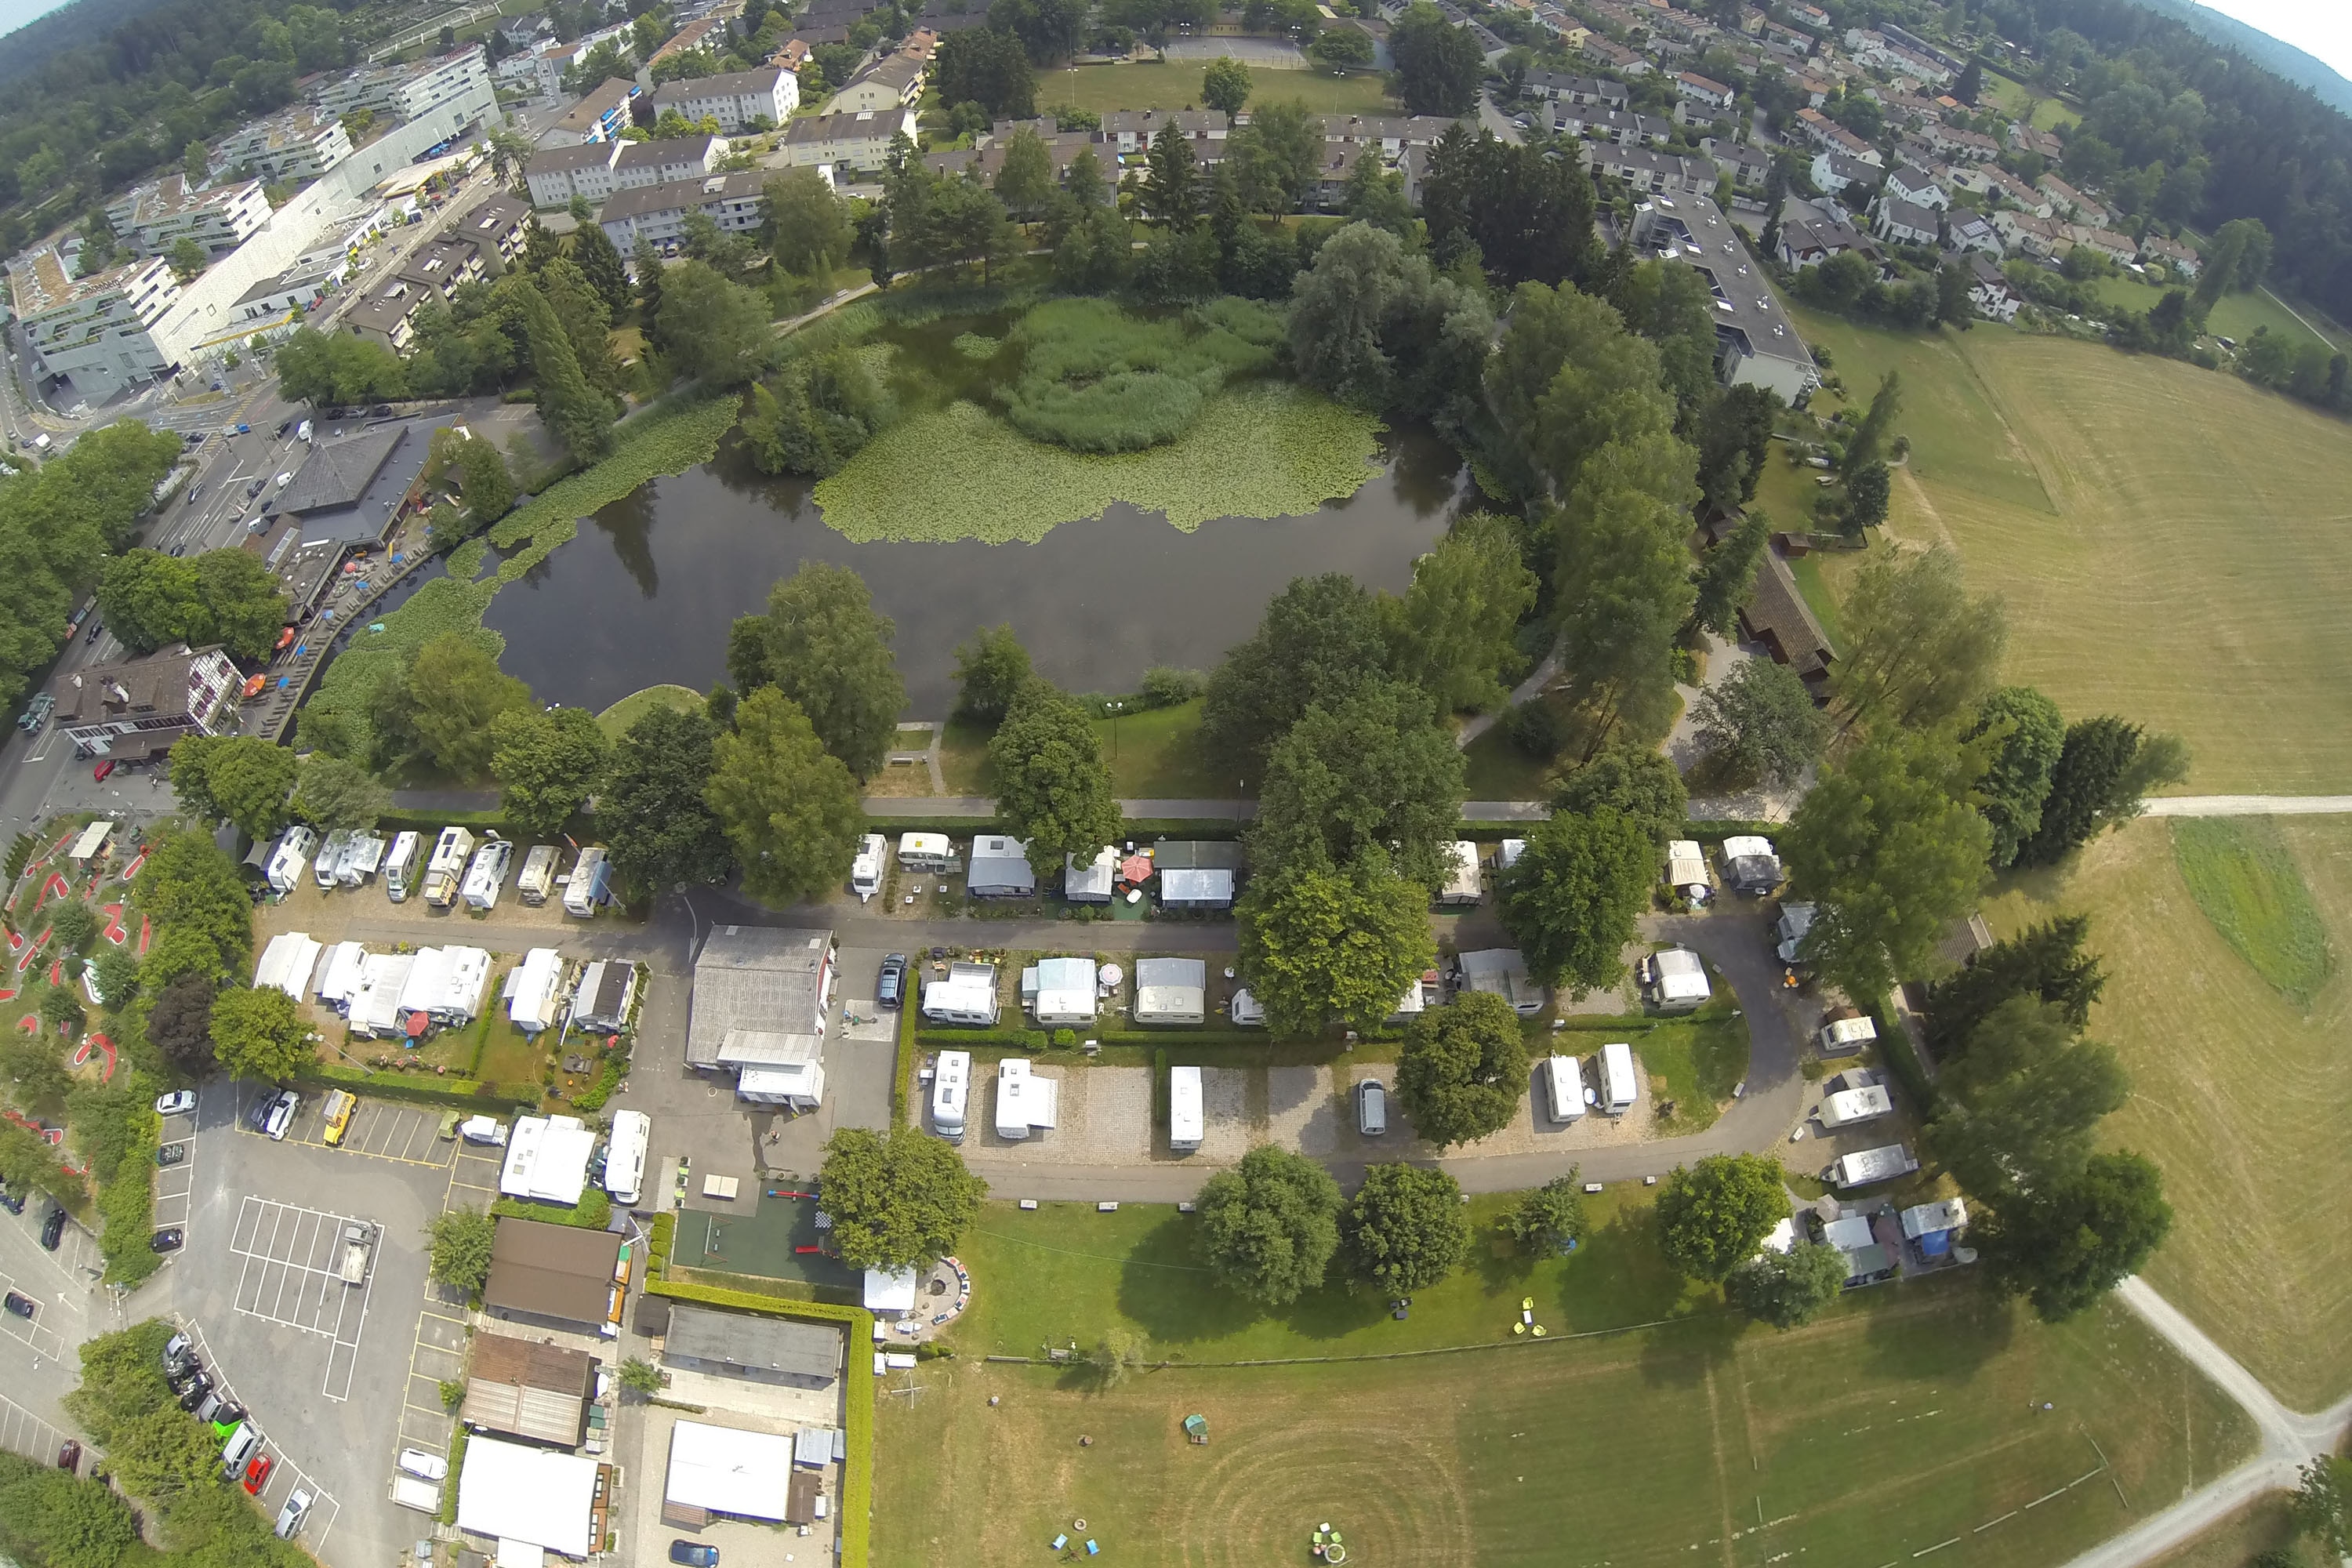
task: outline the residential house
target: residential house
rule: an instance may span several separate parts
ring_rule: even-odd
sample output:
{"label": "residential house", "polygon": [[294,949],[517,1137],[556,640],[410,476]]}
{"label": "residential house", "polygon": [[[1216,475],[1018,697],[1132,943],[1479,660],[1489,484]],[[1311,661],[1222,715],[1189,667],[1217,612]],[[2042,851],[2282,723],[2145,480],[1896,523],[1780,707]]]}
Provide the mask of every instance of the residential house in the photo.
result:
{"label": "residential house", "polygon": [[1591,166],[1596,173],[1623,181],[1630,189],[1639,194],[1695,195],[1714,190],[1717,174],[1710,161],[1666,153],[1641,145],[1612,146],[1595,143]]}
{"label": "residential house", "polygon": [[1817,147],[1877,166],[1884,166],[1885,156],[1862,137],[1832,121],[1817,109],[1808,108],[1798,111],[1796,118],[1798,133]]}
{"label": "residential house", "polygon": [[714,14],[705,16],[685,25],[643,62],[636,76],[640,86],[649,90],[655,87],[654,68],[662,62],[689,52],[707,48],[717,50],[727,44],[727,16]]}
{"label": "residential house", "polygon": [[53,684],[55,726],[83,757],[97,756],[134,763],[164,753],[184,734],[216,735],[234,732],[241,672],[217,646],[194,650],[183,642],[147,655],[95,666],[65,676]]}
{"label": "residential house", "polygon": [[2084,224],[2066,225],[2066,233],[2074,245],[2089,247],[2120,264],[2130,263],[2137,258],[2138,246],[2129,236],[2112,230]]}
{"label": "residential house", "polygon": [[1921,128],[1921,134],[1929,144],[1949,157],[1982,163],[1993,162],[1999,157],[2000,148],[1990,136],[1962,127],[1948,126],[1939,121],[1931,121]]}
{"label": "residential house", "polygon": [[1165,126],[1174,123],[1180,136],[1190,142],[1197,162],[1205,164],[1222,162],[1224,143],[1230,129],[1230,117],[1222,110],[1117,110],[1102,116],[1100,138],[1121,157],[1145,153]]}
{"label": "residential house", "polygon": [[1778,253],[1782,264],[1793,269],[1827,260],[1830,257],[1853,251],[1874,256],[1875,247],[1865,235],[1846,224],[1798,219],[1784,222],[1779,234]]}
{"label": "residential house", "polygon": [[1936,210],[1917,205],[1891,194],[1881,196],[1873,226],[1874,232],[1895,244],[1931,245],[1938,244],[1940,234],[1939,218]]}
{"label": "residential house", "polygon": [[1555,132],[1622,146],[1664,147],[1675,130],[1671,120],[1626,110],[1605,108],[1582,109],[1572,105],[1555,105],[1552,121]]}
{"label": "residential house", "polygon": [[1964,253],[1984,253],[1998,257],[2003,253],[2003,247],[1996,232],[1984,217],[1963,209],[1955,209],[1948,218],[1945,243],[1950,249]]}
{"label": "residential house", "polygon": [[494,1431],[563,1448],[575,1448],[586,1439],[588,1412],[596,1384],[596,1361],[584,1351],[491,1332],[474,1333],[460,1421],[471,1429]]}
{"label": "residential house", "polygon": [[2179,276],[2193,279],[2197,277],[2202,264],[2199,254],[2188,246],[2151,232],[2141,243],[2141,257],[2144,261],[2162,263]]}
{"label": "residential house", "polygon": [[1917,166],[1908,163],[1899,163],[1887,173],[1884,188],[1887,195],[1924,208],[1941,210],[1951,206],[1951,198],[1934,176]]}
{"label": "residential house", "polygon": [[1528,95],[1581,107],[1625,108],[1629,99],[1629,90],[1622,83],[1601,79],[1538,70],[1528,73],[1524,89]]}
{"label": "residential house", "polygon": [[1685,71],[1677,74],[1675,79],[1678,97],[1715,110],[1727,111],[1732,107],[1737,96],[1735,89],[1724,84],[1693,72]]}
{"label": "residential house", "polygon": [[2051,217],[2054,212],[2054,205],[2048,195],[1996,164],[1966,165],[1981,179],[1983,194],[2009,203],[2042,217]]}
{"label": "residential house", "polygon": [[2095,199],[2077,190],[2054,174],[2044,174],[2037,183],[2039,188],[2052,198],[2056,215],[2097,226],[2105,226],[2110,221],[2107,210]]}
{"label": "residential house", "polygon": [[1981,316],[2002,322],[2012,322],[2024,301],[2022,297],[2009,281],[1993,258],[1981,253],[1973,253],[1968,258],[1970,279],[1969,299],[1972,305]]}
{"label": "residential house", "polygon": [[497,1220],[490,1268],[482,1292],[482,1308],[492,1316],[599,1332],[618,1318],[622,1237],[618,1233],[512,1217]]}
{"label": "residential house", "polygon": [[2063,160],[2064,146],[2063,140],[2052,132],[2037,129],[2023,121],[2011,122],[2007,132],[2008,142],[2019,150],[2034,153],[2053,162]]}
{"label": "residential house", "polygon": [[1859,185],[1866,191],[1875,190],[1885,172],[1875,165],[1864,163],[1839,153],[1822,152],[1815,154],[1810,173],[1815,187],[1832,195],[1843,196],[1850,186]]}
{"label": "residential house", "polygon": [[786,122],[800,104],[797,74],[776,66],[762,66],[751,70],[674,81],[655,89],[652,103],[656,115],[674,110],[690,123],[714,120],[721,134],[730,134]]}
{"label": "residential house", "polygon": [[445,237],[417,250],[390,277],[372,284],[364,296],[346,311],[343,319],[346,331],[404,356],[413,344],[415,314],[429,300],[448,301],[461,284],[484,278],[488,271],[478,247],[471,240]]}
{"label": "residential house", "polygon": [[765,63],[796,72],[811,55],[811,44],[806,38],[793,37],[788,39],[768,57]]}
{"label": "residential house", "polygon": [[814,166],[838,171],[877,171],[883,168],[894,136],[904,133],[911,142],[917,132],[916,113],[904,108],[895,110],[875,110],[839,115],[821,115],[794,120],[785,133],[782,149],[792,166]]}
{"label": "residential house", "polygon": [[887,57],[858,74],[830,100],[824,110],[827,114],[884,110],[914,105],[921,92],[926,69],[923,61],[902,53]]}
{"label": "residential house", "polygon": [[2072,245],[2065,226],[2050,217],[2004,207],[1992,212],[1987,220],[2007,250],[2037,258],[2063,255]]}
{"label": "residential house", "polygon": [[525,182],[533,207],[551,209],[566,207],[575,196],[595,205],[606,199],[615,187],[614,165],[625,143],[615,139],[603,139],[549,148],[533,155],[524,168]]}
{"label": "residential house", "polygon": [[324,113],[339,119],[363,109],[383,119],[415,120],[446,106],[466,105],[471,119],[496,108],[485,48],[479,44],[411,63],[362,68],[338,78],[323,80],[311,95]]}
{"label": "residential house", "polygon": [[1777,548],[1766,549],[1750,601],[1738,613],[1742,638],[1765,645],[1776,661],[1793,668],[1819,701],[1825,701],[1833,654],[1827,636],[1798,588],[1791,571]]}
{"label": "residential house", "polygon": [[1646,75],[1653,68],[1650,61],[1642,55],[1600,34],[1589,36],[1580,48],[1583,57],[1596,65],[1630,77]]}

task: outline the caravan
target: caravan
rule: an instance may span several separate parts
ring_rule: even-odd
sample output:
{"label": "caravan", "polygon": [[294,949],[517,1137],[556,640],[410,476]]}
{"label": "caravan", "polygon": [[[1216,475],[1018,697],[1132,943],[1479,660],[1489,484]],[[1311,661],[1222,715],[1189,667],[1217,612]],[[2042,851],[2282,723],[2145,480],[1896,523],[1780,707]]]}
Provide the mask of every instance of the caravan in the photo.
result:
{"label": "caravan", "polygon": [[1579,1059],[1573,1056],[1552,1055],[1543,1061],[1543,1080],[1550,1120],[1558,1124],[1580,1120],[1586,1110],[1586,1100]]}
{"label": "caravan", "polygon": [[1202,1146],[1204,1131],[1204,1111],[1202,1070],[1199,1066],[1180,1065],[1170,1068],[1170,1146],[1172,1153],[1190,1153]]}
{"label": "caravan", "polygon": [[943,874],[955,869],[957,862],[951,840],[944,834],[927,832],[908,832],[901,836],[898,848],[898,859],[901,867],[909,871],[927,874]]}
{"label": "caravan", "polygon": [[383,866],[383,873],[388,898],[394,903],[404,902],[409,895],[417,869],[422,836],[415,831],[403,831],[396,836]]}
{"label": "caravan", "polygon": [[934,1132],[951,1143],[961,1143],[966,1127],[966,1107],[971,1059],[968,1052],[950,1050],[939,1053],[932,1089],[931,1115]]}
{"label": "caravan", "polygon": [[850,872],[850,887],[863,903],[868,901],[880,889],[886,867],[887,841],[880,834],[867,834],[861,838]]}
{"label": "caravan", "polygon": [[462,884],[462,895],[466,903],[474,909],[487,911],[494,909],[501,894],[512,860],[513,846],[510,841],[499,839],[484,845],[474,857]]}
{"label": "caravan", "polygon": [[990,963],[952,962],[946,978],[923,984],[920,1010],[923,1017],[935,1023],[993,1026],[999,1012],[995,965]]}
{"label": "caravan", "polygon": [[340,882],[343,864],[350,855],[354,840],[361,836],[356,829],[338,828],[330,831],[322,842],[313,866],[313,874],[317,886],[323,890],[331,889]]}
{"label": "caravan", "polygon": [[470,832],[460,826],[445,827],[438,837],[421,886],[425,903],[436,909],[447,909],[456,902],[467,861],[474,852],[475,840]]}
{"label": "caravan", "polygon": [[289,893],[297,883],[318,840],[310,827],[298,825],[288,828],[270,854],[265,872],[267,881],[273,890],[281,895]]}
{"label": "caravan", "polygon": [[625,1110],[614,1112],[604,1165],[604,1186],[616,1204],[631,1208],[638,1203],[649,1142],[650,1121],[644,1112]]}
{"label": "caravan", "polygon": [[1058,1080],[1034,1075],[1032,1063],[1024,1058],[1007,1058],[1000,1063],[997,1082],[996,1131],[1001,1142],[1024,1142],[1034,1131],[1051,1131],[1057,1120]]}
{"label": "caravan", "polygon": [[524,905],[533,907],[542,905],[553,887],[560,853],[558,847],[551,844],[541,844],[530,848],[525,858],[522,869],[517,880],[518,894]]}
{"label": "caravan", "polygon": [[1639,1083],[1630,1043],[1613,1042],[1604,1045],[1598,1058],[1601,1082],[1600,1104],[1603,1111],[1612,1116],[1622,1115],[1631,1109],[1638,1098]]}
{"label": "caravan", "polygon": [[610,901],[613,868],[604,847],[590,846],[581,850],[565,888],[562,903],[566,913],[576,918],[592,918],[600,907]]}

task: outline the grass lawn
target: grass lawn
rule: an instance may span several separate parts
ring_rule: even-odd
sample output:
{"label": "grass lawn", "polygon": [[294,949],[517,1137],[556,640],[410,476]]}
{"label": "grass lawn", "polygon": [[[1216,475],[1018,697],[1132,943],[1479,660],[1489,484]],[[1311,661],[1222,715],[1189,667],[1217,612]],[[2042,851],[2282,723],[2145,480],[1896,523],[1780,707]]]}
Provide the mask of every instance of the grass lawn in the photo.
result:
{"label": "grass lawn", "polygon": [[[1396,1323],[1370,1296],[1259,1319],[1183,1267],[1182,1219],[1163,1207],[1102,1216],[1076,1205],[1016,1216],[992,1206],[961,1255],[975,1279],[957,1358],[892,1376],[877,1437],[901,1458],[877,1482],[875,1562],[894,1566],[937,1561],[944,1541],[971,1561],[1018,1562],[1082,1516],[1108,1558],[1140,1563],[1234,1565],[1305,1560],[1307,1532],[1326,1520],[1344,1531],[1352,1561],[1423,1563],[1883,1563],[1959,1536],[1938,1558],[1983,1564],[2057,1563],[2238,1460],[2252,1442],[2243,1418],[2120,1310],[2103,1309],[2051,1330],[1961,1280],[1862,1293],[1809,1329],[1779,1335],[1726,1315],[1661,1272],[1643,1207],[1619,1208],[1611,1195],[1596,1210],[1597,1235],[1575,1258],[1535,1264],[1485,1254],[1451,1280],[1416,1294],[1411,1319]],[[1187,1337],[1152,1342],[1150,1359],[1296,1354],[1359,1357],[1438,1344],[1490,1344],[1453,1354],[1255,1368],[1168,1367],[1103,1388],[1085,1371],[982,1363],[978,1351],[1093,1342],[1119,1318]],[[1526,1296],[1553,1334],[1643,1322],[1685,1306],[1704,1314],[1659,1328],[1581,1340],[1507,1335]],[[1192,1412],[1208,1418],[1208,1446],[1185,1443],[1178,1424]],[[1021,1229],[1035,1240],[1011,1252],[1001,1237]]]}
{"label": "grass lawn", "polygon": [[2242,344],[2260,327],[2267,326],[2273,333],[2299,342],[2307,331],[2318,336],[2335,349],[2343,349],[2346,341],[2310,310],[2298,307],[2294,312],[2266,287],[2255,290],[2225,294],[2213,307],[2208,317],[2209,331],[2233,338]]}
{"label": "grass lawn", "polygon": [[1093,725],[1105,759],[1110,763],[1115,794],[1120,799],[1181,799],[1226,798],[1234,794],[1234,782],[1211,765],[1198,740],[1202,701],[1197,700],[1166,708],[1120,715],[1116,721],[1099,720]]}
{"label": "grass lawn", "polygon": [[2274,1549],[2289,1549],[2298,1564],[2316,1564],[2317,1559],[2300,1542],[2289,1514],[2286,1493],[2270,1493],[2247,1505],[2186,1545],[2156,1561],[2152,1568],[2244,1568],[2256,1554]]}
{"label": "grass lawn", "polygon": [[702,695],[682,685],[662,684],[643,689],[620,700],[598,714],[598,723],[609,739],[617,740],[641,717],[651,709],[665,707],[680,711],[699,711],[705,704]]}
{"label": "grass lawn", "polygon": [[2197,906],[2234,950],[2296,1006],[2307,1009],[2334,968],[2325,926],[2287,847],[2278,819],[2271,818],[2184,819],[2172,826],[2177,865]]}
{"label": "grass lawn", "polygon": [[942,774],[950,796],[992,795],[993,778],[987,756],[987,746],[992,731],[964,719],[950,719],[941,733],[940,756]]}
{"label": "grass lawn", "polygon": [[2037,129],[2048,131],[2061,121],[2077,118],[2076,112],[2059,99],[2041,94],[2021,83],[1988,71],[1983,80],[1983,91],[2003,112],[2013,118],[2024,112],[2029,102],[2035,102],[2031,122]]}
{"label": "grass lawn", "polygon": [[[1524,801],[1547,799],[1546,780],[1560,763],[1559,758],[1547,761],[1535,758],[1507,738],[1499,721],[1474,740],[1465,750],[1465,799],[1486,801]],[[1556,694],[1538,700],[1559,706]]]}
{"label": "grass lawn", "polygon": [[1748,1069],[1749,1040],[1746,1025],[1727,1011],[1722,1016],[1659,1021],[1632,1036],[1632,1043],[1651,1081],[1652,1102],[1672,1100],[1675,1113],[1660,1123],[1678,1135],[1702,1131],[1713,1124]]}
{"label": "grass lawn", "polygon": [[2333,793],[2352,787],[2352,688],[2340,676],[2352,658],[2352,624],[2338,612],[2352,585],[2352,449],[2341,422],[2234,379],[2184,363],[1986,326],[1940,338],[1878,331],[1800,311],[1806,333],[1831,346],[1850,394],[1866,399],[1882,367],[1900,369],[1914,462],[1896,480],[1889,531],[1908,544],[1955,543],[1975,586],[2007,597],[2011,632],[2005,678],[2042,687],[2070,717],[2113,711],[2186,738],[2195,756],[2187,789],[2200,792]]}
{"label": "grass lawn", "polygon": [[[2352,1231],[2314,1218],[2344,1214],[2352,1203],[2352,1153],[2343,1131],[2352,1114],[2352,1056],[2342,1045],[2352,1026],[2352,985],[2340,971],[2317,988],[2307,1012],[2289,1000],[2203,916],[2181,869],[2208,852],[2175,849],[2176,823],[2146,818],[2097,841],[2063,869],[2011,879],[1983,911],[2000,935],[2062,911],[2086,911],[2109,979],[2089,1032],[2115,1047],[2134,1079],[2130,1100],[2104,1124],[2114,1144],[2141,1151],[2160,1164],[2176,1216],[2170,1237],[2143,1273],[2294,1408],[2316,1409],[2352,1390]],[[2352,945],[2352,822],[2341,817],[2280,819],[2274,829],[2336,950]],[[2294,931],[2297,921],[2256,921],[2252,931]]]}
{"label": "grass lawn", "polygon": [[[1200,108],[1204,63],[1144,64],[1076,67],[1037,73],[1034,96],[1041,113],[1058,106],[1078,108],[1100,114],[1119,110],[1174,110]],[[1297,100],[1311,113],[1387,114],[1399,111],[1382,91],[1382,79],[1377,73],[1337,78],[1318,72],[1251,68],[1252,105]]]}

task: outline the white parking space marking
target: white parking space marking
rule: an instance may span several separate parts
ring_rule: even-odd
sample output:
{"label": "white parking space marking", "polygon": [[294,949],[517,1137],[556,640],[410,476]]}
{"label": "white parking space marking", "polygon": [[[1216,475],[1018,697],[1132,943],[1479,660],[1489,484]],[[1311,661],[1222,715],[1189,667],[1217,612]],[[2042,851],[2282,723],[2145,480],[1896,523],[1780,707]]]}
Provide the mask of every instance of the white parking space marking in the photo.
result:
{"label": "white parking space marking", "polygon": [[[256,1494],[274,1522],[278,1510],[298,1485],[313,1493],[313,1503],[297,1540],[316,1556],[340,1514],[340,1504],[331,1492],[318,1484],[306,1470],[268,1436],[265,1429],[260,1452],[271,1456],[274,1464],[265,1486]],[[191,1337],[193,1351],[215,1382],[215,1390],[225,1400],[239,1403],[223,1370],[215,1362],[198,1321],[174,1315],[172,1321]],[[260,1425],[258,1416],[251,1416],[256,1426]]]}
{"label": "white parking space marking", "polygon": [[51,1303],[30,1284],[0,1271],[0,1289],[19,1294],[33,1301],[37,1314],[30,1322],[12,1312],[0,1312],[0,1331],[31,1348],[37,1357],[54,1361],[62,1359],[69,1347],[62,1336],[47,1326],[45,1319]]}
{"label": "white parking space marking", "polygon": [[185,1228],[191,1216],[198,1152],[195,1120],[192,1111],[163,1118],[160,1145],[184,1144],[187,1155],[178,1163],[158,1169],[155,1184],[154,1225],[157,1229],[173,1226]]}
{"label": "white parking space marking", "polygon": [[0,1447],[45,1465],[55,1463],[65,1440],[65,1435],[22,1406],[0,1395]]}
{"label": "white parking space marking", "polygon": [[243,1199],[231,1237],[231,1251],[244,1259],[232,1303],[237,1312],[330,1341],[324,1397],[339,1402],[348,1399],[373,1285],[373,1269],[368,1283],[357,1289],[345,1284],[337,1273],[341,1229],[350,1217],[248,1196]]}

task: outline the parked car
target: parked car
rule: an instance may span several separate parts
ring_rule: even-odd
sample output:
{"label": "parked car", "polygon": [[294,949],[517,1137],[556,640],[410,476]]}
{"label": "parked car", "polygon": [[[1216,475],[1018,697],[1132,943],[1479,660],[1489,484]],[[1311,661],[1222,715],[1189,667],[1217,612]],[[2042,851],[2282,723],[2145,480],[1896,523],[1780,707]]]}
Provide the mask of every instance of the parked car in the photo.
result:
{"label": "parked car", "polygon": [[715,1568],[719,1562],[719,1549],[711,1545],[678,1539],[673,1541],[669,1552],[669,1562],[674,1564],[682,1564],[691,1568]]}
{"label": "parked car", "polygon": [[236,1427],[244,1423],[247,1413],[244,1406],[230,1400],[223,1404],[211,1418],[210,1424],[216,1437],[225,1443],[233,1436]]}
{"label": "parked car", "polygon": [[263,1442],[262,1435],[248,1423],[240,1422],[226,1440],[223,1454],[223,1474],[225,1479],[236,1479],[247,1459],[257,1453]]}
{"label": "parked car", "polygon": [[78,1440],[68,1439],[60,1448],[57,1463],[58,1469],[77,1474],[82,1453],[81,1446]]}
{"label": "parked car", "polygon": [[447,1462],[446,1458],[423,1450],[411,1448],[401,1451],[398,1459],[398,1468],[405,1473],[425,1480],[437,1482],[446,1479],[447,1473]]}
{"label": "parked car", "polygon": [[7,1190],[4,1184],[0,1184],[0,1207],[14,1215],[22,1215],[25,1206],[25,1198]]}
{"label": "parked car", "polygon": [[390,404],[381,403],[372,406],[370,410],[371,416],[378,418],[390,417],[394,413],[394,408]]}
{"label": "parked car", "polygon": [[188,1145],[184,1142],[163,1145],[157,1151],[156,1163],[159,1167],[168,1167],[184,1163],[187,1156]]}
{"label": "parked car", "polygon": [[210,1426],[216,1420],[219,1413],[228,1402],[216,1389],[208,1394],[203,1402],[194,1413],[199,1422]]}
{"label": "parked car", "polygon": [[117,764],[112,758],[100,761],[93,768],[92,774],[94,781],[103,783],[116,770]]}
{"label": "parked car", "polygon": [[179,1403],[182,1409],[192,1414],[201,1407],[212,1392],[213,1384],[207,1374],[198,1373],[191,1380],[187,1388],[180,1394]]}
{"label": "parked car", "polygon": [[307,1489],[297,1488],[289,1495],[277,1519],[273,1532],[280,1539],[289,1539],[300,1530],[313,1500],[312,1494]]}
{"label": "parked car", "polygon": [[252,1458],[247,1466],[242,1485],[245,1490],[250,1495],[257,1497],[266,1487],[274,1467],[274,1458],[263,1453]]}
{"label": "parked car", "polygon": [[192,1089],[179,1089],[164,1094],[154,1101],[156,1114],[164,1116],[193,1111],[196,1104],[196,1095]]}
{"label": "parked car", "polygon": [[192,1342],[189,1335],[184,1332],[173,1334],[163,1350],[163,1360],[167,1373],[175,1367],[185,1363],[192,1355]]}
{"label": "parked car", "polygon": [[904,953],[889,953],[884,960],[877,977],[877,1003],[879,1007],[897,1008],[902,1005],[908,959]]}
{"label": "parked car", "polygon": [[1367,1079],[1358,1084],[1359,1132],[1364,1136],[1381,1136],[1386,1132],[1385,1107],[1386,1092],[1384,1086],[1378,1079]]}
{"label": "parked car", "polygon": [[257,1133],[266,1131],[270,1113],[277,1101],[278,1090],[266,1089],[247,1111],[247,1120],[248,1127]]}
{"label": "parked car", "polygon": [[45,1249],[54,1251],[59,1247],[67,1217],[66,1213],[61,1206],[53,1205],[46,1216],[40,1234],[40,1244]]}
{"label": "parked car", "polygon": [[99,622],[93,622],[85,636],[85,641],[89,644],[95,644],[102,634],[103,630],[103,624]]}
{"label": "parked car", "polygon": [[30,1299],[14,1290],[8,1290],[5,1297],[5,1308],[8,1313],[28,1320],[35,1316],[36,1303]]}
{"label": "parked car", "polygon": [[188,1356],[167,1372],[167,1384],[175,1396],[183,1394],[205,1375],[201,1362],[193,1356]]}
{"label": "parked car", "polygon": [[156,1230],[151,1237],[150,1246],[152,1253],[166,1254],[181,1249],[184,1241],[184,1231],[178,1226]]}
{"label": "parked car", "polygon": [[276,1099],[268,1114],[264,1129],[271,1141],[283,1141],[300,1105],[300,1096],[291,1089],[281,1092]]}

